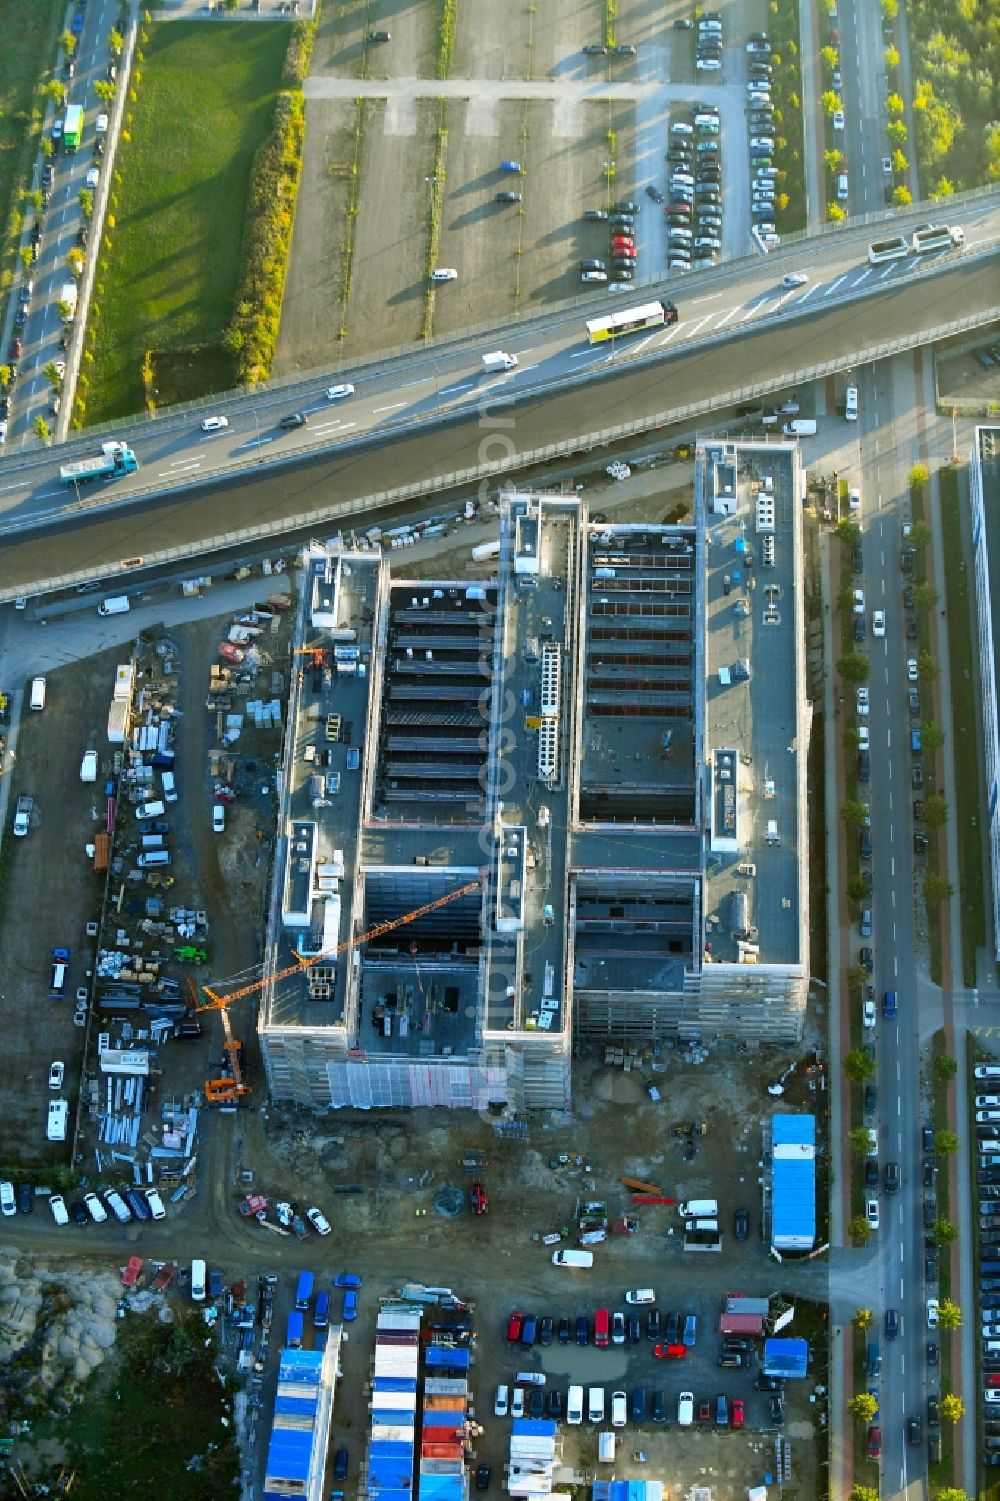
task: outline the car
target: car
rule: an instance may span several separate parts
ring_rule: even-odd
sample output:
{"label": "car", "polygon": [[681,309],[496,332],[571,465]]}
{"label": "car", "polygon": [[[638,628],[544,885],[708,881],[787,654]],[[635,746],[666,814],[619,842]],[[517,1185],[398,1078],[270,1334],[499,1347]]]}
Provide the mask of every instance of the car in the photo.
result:
{"label": "car", "polygon": [[503,1417],[507,1416],[509,1407],[509,1390],[507,1384],[502,1384],[497,1387],[495,1396],[494,1407],[494,1415],[498,1417]]}
{"label": "car", "polygon": [[525,1392],[523,1387],[515,1386],[513,1389],[511,1401],[511,1414],[512,1418],[523,1418],[525,1406]]}
{"label": "car", "polygon": [[697,1318],[695,1314],[691,1313],[686,1316],[684,1323],[683,1340],[684,1345],[690,1348],[695,1346],[697,1338]]}
{"label": "car", "polygon": [[570,1340],[570,1321],[568,1317],[563,1317],[559,1320],[557,1332],[558,1343],[562,1345],[568,1344]]}
{"label": "car", "polygon": [[579,1346],[585,1346],[589,1344],[590,1340],[590,1326],[588,1317],[585,1315],[578,1315],[576,1319],[575,1330],[575,1343]]}
{"label": "car", "polygon": [[603,271],[607,269],[605,261],[597,259],[591,258],[578,262],[580,272],[589,271]]}
{"label": "car", "polygon": [[870,730],[866,721],[858,726],[857,731],[857,741],[859,748],[866,751],[870,750]]}
{"label": "car", "polygon": [[543,1316],[539,1325],[539,1344],[544,1347],[551,1346],[554,1334],[554,1319],[550,1316]]}
{"label": "car", "polygon": [[911,1415],[907,1421],[907,1443],[912,1446],[918,1446],[922,1443],[923,1433],[923,1426],[921,1417],[918,1415]]}
{"label": "car", "polygon": [[664,202],[664,195],[660,189],[654,185],[648,184],[645,190],[648,196],[656,203],[661,204]]}
{"label": "car", "polygon": [[561,1390],[554,1388],[547,1393],[546,1402],[547,1417],[554,1421],[561,1421],[563,1416],[563,1400]]}
{"label": "car", "polygon": [[867,973],[872,974],[874,966],[873,952],[870,946],[862,946],[859,952],[859,962],[863,970]]}
{"label": "car", "polygon": [[545,1406],[545,1394],[539,1386],[533,1386],[528,1395],[529,1416],[534,1420],[540,1420],[544,1418]]}
{"label": "car", "polygon": [[716,1398],[715,1421],[717,1426],[728,1426],[728,1402],[725,1393],[719,1393]]}
{"label": "car", "polygon": [[647,1339],[652,1342],[660,1340],[660,1328],[661,1322],[659,1312],[654,1306],[647,1315],[647,1324],[646,1331]]}
{"label": "car", "polygon": [[909,658],[906,663],[907,681],[916,683],[919,679],[919,672],[917,660],[913,658]]}
{"label": "car", "polygon": [[280,419],[279,425],[282,429],[289,430],[300,428],[306,426],[308,420],[306,414],[299,412],[295,412],[285,416]]}
{"label": "car", "polygon": [[96,188],[99,182],[100,172],[98,167],[93,166],[86,171],[85,182],[87,188],[92,189]]}
{"label": "car", "polygon": [[372,31],[367,34],[367,40],[369,44],[377,45],[386,44],[391,42],[391,31],[384,29],[378,29]]}
{"label": "car", "polygon": [[208,433],[227,429],[229,425],[227,416],[211,416],[202,420],[201,427],[202,431]]}
{"label": "car", "polygon": [[859,924],[859,930],[862,937],[871,938],[873,931],[873,916],[871,908],[863,908]]}
{"label": "car", "polygon": [[655,1290],[647,1288],[627,1290],[625,1297],[626,1304],[633,1306],[653,1305],[656,1300]]}
{"label": "car", "polygon": [[65,1071],[65,1066],[63,1062],[58,1060],[51,1063],[48,1075],[48,1085],[50,1089],[58,1090],[62,1087]]}
{"label": "car", "polygon": [[875,1114],[877,1107],[877,1092],[875,1084],[865,1084],[864,1093],[864,1110],[866,1114]]}
{"label": "car", "polygon": [[71,26],[71,32],[74,37],[78,37],[81,35],[85,21],[85,15],[83,9],[76,11],[72,17]]}
{"label": "car", "polygon": [[977,1123],[988,1123],[1000,1121],[1000,1110],[994,1109],[982,1109],[976,1111],[976,1119]]}
{"label": "car", "polygon": [[357,1316],[357,1292],[353,1289],[348,1288],[344,1290],[343,1296],[342,1315],[343,1322],[353,1322]]}
{"label": "car", "polygon": [[582,49],[583,55],[598,55],[602,56],[606,55],[608,48],[603,44],[594,43],[585,45]]}
{"label": "car", "polygon": [[95,131],[97,135],[102,135],[107,133],[109,126],[109,117],[107,113],[99,113],[96,119],[95,126]]}
{"label": "car", "polygon": [[489,1463],[482,1462],[477,1466],[475,1474],[475,1482],[477,1491],[483,1492],[489,1488],[491,1479],[491,1467]]}
{"label": "car", "polygon": [[853,592],[853,614],[863,616],[865,613],[865,597],[863,589],[859,588],[855,588]]}
{"label": "car", "polygon": [[[1000,1106],[1000,1095],[990,1094],[982,1094],[975,1097],[975,1104],[977,1108],[987,1108]],[[931,1130],[931,1142],[929,1147],[925,1146],[923,1150],[933,1150],[933,1133]],[[931,1129],[926,1127],[922,1130],[927,1131]]]}
{"label": "car", "polygon": [[602,222],[608,220],[608,211],[600,209],[589,209],[584,212],[583,217],[585,221],[592,222]]}
{"label": "car", "polygon": [[873,636],[877,638],[884,638],[886,634],[886,619],[884,610],[876,610],[873,612],[872,623]]}
{"label": "car", "polygon": [[343,1480],[347,1478],[349,1467],[349,1451],[345,1448],[340,1448],[335,1452],[334,1465],[334,1478],[338,1480]]}
{"label": "car", "polygon": [[791,272],[784,275],[781,280],[781,286],[784,288],[796,288],[807,284],[809,279],[807,274],[802,272]]}
{"label": "car", "polygon": [[900,1324],[898,1311],[892,1307],[886,1310],[884,1317],[884,1330],[886,1339],[896,1339],[899,1333]]}
{"label": "car", "polygon": [[880,1220],[879,1213],[879,1202],[877,1198],[868,1198],[866,1201],[866,1217],[870,1231],[878,1231]]}
{"label": "car", "polygon": [[148,1188],[144,1192],[154,1222],[166,1218],[166,1212],[159,1192],[153,1188]]}
{"label": "car", "polygon": [[881,1427],[875,1424],[871,1424],[868,1429],[867,1452],[869,1460],[877,1460],[881,1457],[882,1449]]}
{"label": "car", "polygon": [[0,1184],[0,1212],[3,1216],[7,1217],[16,1215],[17,1209],[15,1192],[13,1182],[4,1179]]}
{"label": "car", "polygon": [[667,1360],[687,1358],[687,1347],[683,1344],[671,1344],[657,1343],[653,1349],[653,1358]]}
{"label": "car", "polygon": [[306,1218],[320,1236],[330,1235],[332,1227],[324,1214],[319,1208],[314,1206],[306,1210]]}
{"label": "car", "polygon": [[832,126],[835,131],[843,131],[845,128],[845,112],[841,109],[836,109],[832,115]]}
{"label": "car", "polygon": [[69,1208],[70,1214],[77,1226],[82,1228],[88,1226],[91,1222],[86,1206],[80,1199],[71,1201]]}
{"label": "car", "polygon": [[438,284],[456,281],[458,278],[458,273],[456,269],[452,268],[436,268],[431,274],[431,281]]}
{"label": "car", "polygon": [[520,1340],[521,1348],[531,1348],[536,1343],[537,1335],[537,1319],[534,1313],[524,1313],[522,1321]]}
{"label": "car", "polygon": [[83,1201],[90,1217],[96,1224],[104,1223],[107,1219],[107,1211],[97,1194],[93,1192],[88,1192],[83,1196]]}
{"label": "car", "polygon": [[612,1319],[611,1340],[613,1344],[620,1345],[624,1344],[626,1339],[626,1333],[624,1315],[620,1312],[613,1312]]}
{"label": "car", "polygon": [[870,691],[868,686],[859,686],[857,690],[856,705],[856,711],[859,716],[868,716],[870,711]]}
{"label": "car", "polygon": [[899,1191],[901,1180],[899,1163],[894,1162],[886,1162],[884,1172],[884,1188],[887,1195],[892,1195]]}
{"label": "car", "polygon": [[928,1329],[934,1330],[938,1328],[939,1322],[940,1305],[938,1298],[929,1298],[926,1302],[926,1320]]}
{"label": "car", "polygon": [[746,1241],[749,1235],[750,1221],[749,1211],[745,1208],[737,1208],[734,1217],[734,1234],[737,1241]]}
{"label": "car", "polygon": [[620,43],[612,47],[611,52],[613,56],[635,56],[637,50],[635,45]]}

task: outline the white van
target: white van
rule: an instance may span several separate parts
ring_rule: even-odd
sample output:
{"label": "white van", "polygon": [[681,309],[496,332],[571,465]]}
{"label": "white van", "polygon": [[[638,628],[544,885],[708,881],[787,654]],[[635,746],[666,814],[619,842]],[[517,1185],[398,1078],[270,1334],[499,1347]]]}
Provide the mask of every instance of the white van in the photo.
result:
{"label": "white van", "polygon": [[128,597],[122,596],[105,599],[98,607],[98,615],[105,617],[125,613],[130,610],[130,602]]}
{"label": "white van", "polygon": [[161,773],[163,792],[163,797],[166,803],[171,803],[177,801],[177,795],[175,783],[175,779],[173,771],[165,770]]}
{"label": "white van", "polygon": [[602,1432],[598,1436],[598,1460],[602,1463],[614,1463],[616,1455],[616,1438],[614,1433]]}
{"label": "white van", "polygon": [[44,676],[37,676],[31,680],[29,702],[31,711],[41,711],[45,708],[46,690],[46,680]]}
{"label": "white van", "polygon": [[782,426],[782,435],[791,437],[812,436],[817,433],[817,423],[815,419],[796,418]]}
{"label": "white van", "polygon": [[200,1302],[205,1300],[206,1290],[206,1262],[202,1259],[193,1259],[191,1265],[191,1296],[193,1301]]}
{"label": "white van", "polygon": [[598,1423],[604,1421],[605,1409],[605,1393],[603,1387],[589,1387],[588,1392],[588,1420],[592,1423]]}
{"label": "white van", "polygon": [[627,1421],[627,1400],[625,1391],[616,1391],[612,1393],[611,1406],[611,1419],[613,1428],[625,1428]]}
{"label": "white van", "polygon": [[679,1215],[684,1218],[717,1217],[718,1213],[718,1202],[713,1199],[702,1199],[682,1202],[678,1207]]}
{"label": "white van", "polygon": [[47,1137],[48,1141],[65,1141],[67,1136],[68,1106],[67,1102],[62,1100],[50,1101],[48,1108]]}
{"label": "white van", "polygon": [[694,1401],[693,1392],[684,1391],[679,1394],[678,1403],[678,1414],[677,1418],[678,1426],[685,1427],[692,1426],[694,1415]]}
{"label": "white van", "polygon": [[536,1371],[521,1371],[516,1373],[515,1379],[515,1383],[524,1385],[544,1387],[546,1383],[546,1377],[544,1373]]}
{"label": "white van", "polygon": [[571,1425],[581,1425],[583,1418],[583,1404],[584,1398],[583,1387],[579,1385],[571,1385],[568,1390],[566,1407],[567,1423]]}
{"label": "white van", "polygon": [[704,1218],[700,1217],[698,1218],[686,1220],[684,1228],[686,1232],[706,1231],[711,1232],[717,1232],[719,1227],[719,1223],[717,1218],[712,1217]]}
{"label": "white van", "polygon": [[165,848],[165,837],[161,834],[143,834],[141,837],[141,848],[144,850],[156,850]]}
{"label": "white van", "polygon": [[556,1266],[562,1266],[579,1269],[588,1269],[593,1267],[593,1253],[587,1250],[567,1249],[559,1249],[552,1254],[552,1263]]}
{"label": "white van", "polygon": [[123,1224],[130,1222],[132,1218],[131,1213],[121,1196],[115,1189],[105,1190],[105,1199],[117,1221]]}
{"label": "white van", "polygon": [[845,418],[849,421],[855,421],[858,417],[858,392],[857,387],[853,385],[849,385],[846,389],[845,398]]}
{"label": "white van", "polygon": [[137,866],[141,869],[170,866],[170,853],[164,849],[156,849],[147,851],[139,855],[137,861]]}
{"label": "white van", "polygon": [[137,820],[142,820],[158,818],[162,817],[165,812],[165,805],[162,800],[156,799],[140,805],[136,810],[136,816]]}

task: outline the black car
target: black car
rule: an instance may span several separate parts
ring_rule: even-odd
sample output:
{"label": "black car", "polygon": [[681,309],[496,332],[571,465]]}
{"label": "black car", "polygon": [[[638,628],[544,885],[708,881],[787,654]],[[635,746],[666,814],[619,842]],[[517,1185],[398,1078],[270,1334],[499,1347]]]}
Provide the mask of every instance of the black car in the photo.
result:
{"label": "black car", "polygon": [[307,417],[304,413],[298,412],[287,415],[280,419],[279,426],[283,429],[289,430],[304,427],[307,423]]}
{"label": "black car", "polygon": [[590,1335],[589,1330],[589,1321],[587,1315],[581,1315],[576,1318],[575,1337],[575,1341],[578,1346],[586,1346],[589,1342]]}
{"label": "black car", "polygon": [[660,1339],[661,1321],[660,1314],[658,1310],[654,1308],[647,1315],[647,1327],[646,1329],[647,1339],[651,1341],[657,1341]]}
{"label": "black car", "polygon": [[489,1488],[491,1479],[491,1466],[487,1463],[482,1463],[477,1466],[475,1478],[476,1488],[480,1492],[485,1491]]}
{"label": "black car", "polygon": [[32,1185],[28,1183],[20,1183],[17,1189],[17,1202],[20,1213],[25,1214],[31,1214],[33,1210],[34,1190]]}
{"label": "black car", "polygon": [[539,1325],[539,1344],[543,1346],[550,1346],[552,1342],[554,1331],[554,1319],[550,1316],[543,1316]]}
{"label": "black car", "polygon": [[337,1480],[343,1480],[347,1478],[349,1467],[349,1453],[347,1448],[341,1448],[336,1451],[334,1462],[334,1478]]}
{"label": "black car", "polygon": [[912,585],[905,585],[903,592],[903,599],[904,609],[909,610],[914,609],[914,590]]}
{"label": "black car", "polygon": [[933,1159],[924,1159],[923,1168],[923,1187],[928,1188],[933,1188],[935,1180],[935,1175],[936,1169]]}
{"label": "black car", "polygon": [[776,1426],[781,1426],[784,1421],[784,1416],[783,1401],[781,1395],[774,1395],[770,1400],[770,1418],[772,1423]]}
{"label": "black car", "polygon": [[782,1383],[780,1379],[759,1373],[755,1379],[754,1384],[755,1389],[759,1391],[780,1392],[782,1389]]}
{"label": "black car", "polygon": [[926,1348],[926,1358],[928,1367],[937,1367],[939,1363],[939,1347],[937,1341],[928,1341]]}
{"label": "black car", "polygon": [[664,202],[664,195],[660,189],[653,185],[647,185],[646,190],[647,195],[655,202],[660,204]]}
{"label": "black car", "polygon": [[626,1337],[629,1342],[634,1344],[639,1342],[641,1335],[641,1330],[639,1317],[636,1313],[630,1312],[624,1319]]}
{"label": "black car", "polygon": [[665,1396],[662,1390],[657,1390],[652,1393],[651,1402],[651,1412],[653,1421],[661,1423],[666,1421],[666,1413]]}
{"label": "black car", "polygon": [[928,1253],[925,1257],[925,1279],[929,1282],[936,1281],[938,1276],[938,1261],[936,1256]]}
{"label": "black car", "polygon": [[90,1222],[90,1217],[84,1204],[81,1200],[72,1200],[69,1206],[69,1211],[71,1216],[76,1224],[81,1227],[87,1226]]}
{"label": "black car", "polygon": [[900,1171],[899,1164],[894,1162],[886,1162],[884,1172],[884,1187],[886,1194],[894,1194],[899,1191],[900,1183]]}
{"label": "black car", "polygon": [[749,1235],[750,1219],[748,1210],[744,1208],[738,1208],[735,1213],[734,1220],[734,1230],[735,1238],[739,1241],[746,1241]]}
{"label": "black car", "polygon": [[894,1339],[898,1336],[899,1330],[899,1315],[897,1310],[893,1308],[886,1309],[884,1317],[884,1330],[886,1339]]}
{"label": "black car", "polygon": [[568,1344],[570,1340],[570,1320],[566,1317],[562,1317],[559,1321],[557,1335],[559,1344],[564,1345]]}
{"label": "black car", "polygon": [[723,1350],[718,1359],[718,1363],[721,1368],[734,1369],[741,1368],[743,1363],[743,1357],[739,1352]]}
{"label": "black car", "polygon": [[931,1228],[935,1223],[937,1214],[936,1203],[933,1199],[925,1199],[923,1206],[923,1223],[926,1228]]}
{"label": "black car", "polygon": [[51,163],[47,163],[43,169],[42,180],[43,187],[50,188],[54,181],[54,168]]}
{"label": "black car", "polygon": [[530,1391],[528,1407],[531,1419],[540,1420],[544,1418],[545,1400],[544,1393],[541,1387],[533,1386]]}
{"label": "black car", "polygon": [[873,951],[870,946],[865,945],[860,948],[859,953],[859,962],[861,967],[866,973],[871,974],[874,966]]}
{"label": "black car", "polygon": [[548,1417],[555,1421],[561,1421],[563,1414],[563,1401],[561,1392],[558,1388],[554,1388],[548,1392],[547,1399],[547,1405]]}
{"label": "black car", "polygon": [[612,210],[615,214],[622,214],[632,216],[638,215],[640,211],[641,205],[635,201],[629,200],[614,203]]}
{"label": "black car", "polygon": [[668,1344],[676,1344],[680,1342],[680,1331],[681,1327],[680,1314],[675,1311],[671,1311],[666,1314],[664,1333],[664,1342]]}
{"label": "black car", "polygon": [[877,1108],[877,1090],[875,1084],[866,1084],[864,1091],[864,1110],[866,1114],[874,1114]]}
{"label": "black car", "polygon": [[879,1171],[877,1158],[873,1156],[868,1156],[865,1161],[865,1186],[868,1188],[877,1188],[879,1183]]}
{"label": "black car", "polygon": [[859,615],[854,617],[854,638],[856,642],[864,642],[866,639],[866,622],[864,616]]}
{"label": "black car", "polygon": [[641,1423],[645,1420],[646,1410],[646,1395],[644,1387],[640,1386],[633,1389],[631,1404],[631,1417],[633,1422]]}
{"label": "black car", "polygon": [[907,1443],[912,1446],[916,1446],[922,1444],[923,1430],[922,1420],[919,1415],[912,1415],[907,1421]]}

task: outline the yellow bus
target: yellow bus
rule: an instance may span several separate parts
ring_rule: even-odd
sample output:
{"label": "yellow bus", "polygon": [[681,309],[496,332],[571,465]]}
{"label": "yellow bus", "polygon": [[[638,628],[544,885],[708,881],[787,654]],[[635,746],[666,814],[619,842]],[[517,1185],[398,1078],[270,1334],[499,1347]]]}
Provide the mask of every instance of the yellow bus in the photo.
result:
{"label": "yellow bus", "polygon": [[594,344],[637,331],[675,323],[678,319],[678,312],[673,303],[658,301],[614,312],[606,317],[588,320],[586,324],[589,342]]}

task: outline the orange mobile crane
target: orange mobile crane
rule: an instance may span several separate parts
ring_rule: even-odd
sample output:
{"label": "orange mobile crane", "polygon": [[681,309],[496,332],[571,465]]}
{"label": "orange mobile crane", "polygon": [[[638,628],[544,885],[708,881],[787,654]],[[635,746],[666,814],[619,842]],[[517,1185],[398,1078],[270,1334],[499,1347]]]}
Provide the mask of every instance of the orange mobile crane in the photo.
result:
{"label": "orange mobile crane", "polygon": [[432,911],[478,889],[481,881],[477,880],[468,883],[411,911],[403,916],[377,925],[361,934],[346,940],[333,949],[308,957],[297,956],[297,962],[269,976],[264,976],[223,996],[206,986],[203,992],[209,999],[193,1009],[198,1013],[216,1010],[220,1012],[224,1035],[224,1048],[230,1058],[230,1077],[209,1079],[205,1083],[205,1098],[211,1105],[232,1103],[252,1092],[244,1077],[242,1066],[243,1043],[233,1035],[228,1008],[234,1002],[261,990],[268,981],[278,982],[322,962],[328,961],[346,951],[414,921]]}

